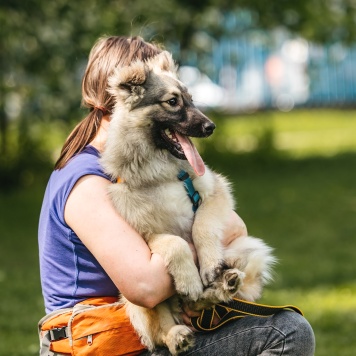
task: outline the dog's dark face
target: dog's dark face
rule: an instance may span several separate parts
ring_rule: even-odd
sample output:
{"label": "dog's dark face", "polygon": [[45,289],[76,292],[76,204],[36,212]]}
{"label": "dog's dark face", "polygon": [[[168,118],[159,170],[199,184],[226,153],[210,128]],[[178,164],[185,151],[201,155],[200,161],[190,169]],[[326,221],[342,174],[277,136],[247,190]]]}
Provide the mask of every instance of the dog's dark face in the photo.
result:
{"label": "dog's dark face", "polygon": [[129,66],[119,70],[110,78],[110,93],[116,96],[117,101],[121,101],[134,119],[139,121],[138,126],[149,127],[155,146],[161,149],[167,149],[171,154],[180,159],[189,159],[186,148],[188,146],[194,147],[188,137],[209,137],[213,132],[216,125],[195,107],[191,96],[184,85],[177,78],[174,63],[169,53],[164,52],[147,62],[136,62]]}
{"label": "dog's dark face", "polygon": [[210,120],[199,110],[194,106],[192,98],[183,84],[176,79],[167,75],[158,75],[152,72],[146,84],[146,90],[149,95],[145,96],[139,104],[138,102],[138,107],[143,106],[152,108],[147,113],[152,121],[152,136],[157,147],[165,149],[178,158],[183,159],[187,159],[179,141],[181,136],[190,137],[207,137],[211,135],[215,128],[214,123]]}

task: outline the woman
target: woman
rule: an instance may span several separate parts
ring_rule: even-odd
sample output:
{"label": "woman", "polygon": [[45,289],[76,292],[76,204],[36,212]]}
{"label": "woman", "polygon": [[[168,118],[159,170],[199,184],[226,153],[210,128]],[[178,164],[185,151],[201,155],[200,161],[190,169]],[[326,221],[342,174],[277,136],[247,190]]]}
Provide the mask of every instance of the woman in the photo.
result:
{"label": "woman", "polygon": [[[114,105],[113,99],[107,91],[107,80],[115,67],[122,67],[137,59],[145,60],[161,52],[160,47],[144,42],[141,38],[108,37],[99,39],[91,51],[82,84],[82,105],[90,109],[88,116],[76,126],[65,143],[47,187],[41,212],[39,231],[40,260],[42,288],[47,313],[73,306],[90,298],[106,296],[116,297],[119,291],[131,302],[146,308],[152,308],[175,293],[173,282],[160,255],[151,253],[144,240],[115,211],[107,194],[107,188],[112,182],[103,172],[98,162],[98,158],[105,144],[111,111]],[[197,333],[195,346],[186,354],[225,355],[313,355],[314,337],[311,328],[304,318],[293,312],[282,312],[269,318],[247,317],[209,333]],[[228,245],[232,240],[247,234],[244,222],[232,211],[230,222],[226,227],[224,244]],[[182,314],[184,322],[191,327],[190,317],[197,314],[185,308]],[[141,346],[132,351],[149,355]],[[159,349],[154,354],[169,354],[166,349]],[[194,246],[190,247],[196,260]],[[120,354],[113,350],[112,355]]]}

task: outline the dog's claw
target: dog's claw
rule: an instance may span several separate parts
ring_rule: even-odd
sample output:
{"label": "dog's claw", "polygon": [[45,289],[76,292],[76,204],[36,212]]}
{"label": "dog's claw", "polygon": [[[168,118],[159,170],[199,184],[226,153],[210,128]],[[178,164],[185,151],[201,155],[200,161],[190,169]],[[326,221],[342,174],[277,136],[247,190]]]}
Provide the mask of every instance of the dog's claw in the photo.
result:
{"label": "dog's claw", "polygon": [[175,325],[169,332],[166,339],[166,344],[170,351],[172,355],[177,355],[182,352],[186,351],[193,345],[194,341],[194,337],[192,331],[188,327],[180,325]]}
{"label": "dog's claw", "polygon": [[227,267],[224,262],[220,262],[220,263],[214,266],[204,269],[203,267],[201,270],[201,278],[204,285],[206,287],[208,286],[220,276]]}

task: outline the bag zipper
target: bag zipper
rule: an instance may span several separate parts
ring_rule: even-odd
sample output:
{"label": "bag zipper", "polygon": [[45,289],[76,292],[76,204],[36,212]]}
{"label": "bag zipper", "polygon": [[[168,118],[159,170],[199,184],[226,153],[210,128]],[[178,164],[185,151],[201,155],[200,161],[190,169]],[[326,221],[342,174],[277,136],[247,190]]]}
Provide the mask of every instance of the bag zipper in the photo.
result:
{"label": "bag zipper", "polygon": [[[98,306],[87,304],[78,304],[73,307],[73,311],[71,316],[68,322],[68,337],[70,344],[71,348],[73,346],[72,327],[72,323],[75,316],[79,314],[88,310],[105,308],[109,306],[121,305],[124,304],[120,301],[117,302]],[[87,338],[87,343],[92,346],[93,340],[93,335],[88,335]]]}

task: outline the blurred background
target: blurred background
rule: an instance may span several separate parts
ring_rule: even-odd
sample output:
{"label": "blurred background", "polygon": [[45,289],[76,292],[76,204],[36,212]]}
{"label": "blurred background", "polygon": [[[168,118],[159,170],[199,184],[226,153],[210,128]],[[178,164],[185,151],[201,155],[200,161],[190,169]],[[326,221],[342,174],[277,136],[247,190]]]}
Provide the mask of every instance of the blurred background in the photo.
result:
{"label": "blurred background", "polygon": [[231,178],[236,195],[238,212],[247,224],[250,234],[261,237],[274,247],[279,263],[276,268],[275,280],[265,291],[262,301],[271,304],[295,304],[301,308],[314,328],[317,341],[316,355],[354,355],[356,347],[356,240],[356,183],[356,0],[275,0],[271,2],[256,0],[158,0],[142,1],[98,0],[54,1],[32,0],[1,0],[0,5],[0,337],[0,355],[34,355],[38,354],[37,323],[44,311],[39,280],[37,241],[38,217],[46,183],[64,140],[74,126],[87,113],[80,107],[81,93],[81,79],[90,49],[97,38],[103,35],[139,35],[150,41],[161,43],[173,54],[180,67],[180,76],[192,93],[196,104],[216,122],[217,128],[213,137],[196,143],[208,165]]}

